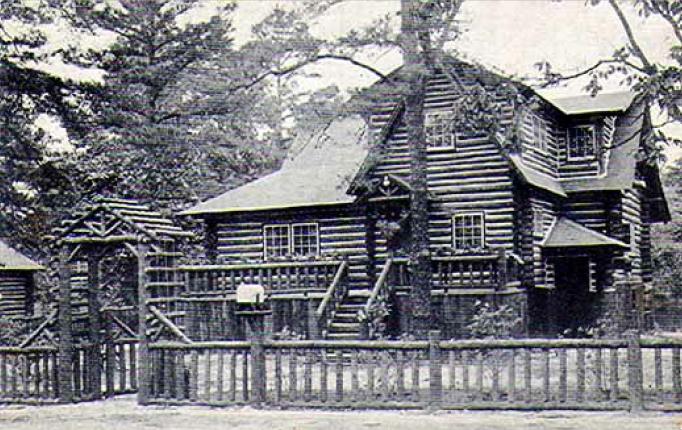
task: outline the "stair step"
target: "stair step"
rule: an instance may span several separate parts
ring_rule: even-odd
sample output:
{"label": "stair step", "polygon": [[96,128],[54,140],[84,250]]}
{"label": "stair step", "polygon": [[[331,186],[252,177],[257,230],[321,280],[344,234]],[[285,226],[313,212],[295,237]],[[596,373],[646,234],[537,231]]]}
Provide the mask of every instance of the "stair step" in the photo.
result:
{"label": "stair step", "polygon": [[365,290],[351,290],[349,291],[348,292],[348,298],[369,298],[371,295],[371,291]]}
{"label": "stair step", "polygon": [[360,326],[359,322],[342,322],[334,321],[329,325],[330,331],[338,332],[339,331],[360,331]]}
{"label": "stair step", "polygon": [[359,333],[353,332],[328,332],[327,334],[327,338],[329,339],[346,340],[355,340],[359,338]]}

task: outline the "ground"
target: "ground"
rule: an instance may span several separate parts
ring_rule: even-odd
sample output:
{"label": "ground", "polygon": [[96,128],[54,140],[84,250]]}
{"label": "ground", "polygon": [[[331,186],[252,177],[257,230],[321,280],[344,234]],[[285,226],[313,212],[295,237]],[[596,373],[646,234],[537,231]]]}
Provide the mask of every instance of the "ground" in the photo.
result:
{"label": "ground", "polygon": [[622,430],[640,429],[653,430],[682,430],[682,414],[609,412],[437,412],[433,413],[425,412],[373,411],[367,412],[301,411],[258,410],[251,408],[214,409],[206,407],[141,407],[136,404],[134,397],[130,396],[107,401],[75,405],[34,407],[30,406],[0,406],[0,427],[4,430],[69,430],[73,429],[96,430],[131,430],[154,429],[174,430],[187,429],[216,430],[233,429],[246,430],[257,429],[278,430],[331,429],[340,430],[380,428],[414,430],[425,429],[434,430],[443,429],[474,430],[556,429],[565,430],[575,429]]}

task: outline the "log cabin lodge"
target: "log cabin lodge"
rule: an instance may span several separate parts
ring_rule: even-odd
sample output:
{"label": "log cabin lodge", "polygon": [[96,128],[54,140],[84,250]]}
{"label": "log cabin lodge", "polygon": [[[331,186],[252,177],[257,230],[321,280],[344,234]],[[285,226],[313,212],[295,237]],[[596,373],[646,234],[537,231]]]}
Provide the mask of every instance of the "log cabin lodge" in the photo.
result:
{"label": "log cabin lodge", "polygon": [[5,241],[0,240],[0,316],[15,317],[31,316],[33,313],[33,308],[35,288],[34,277],[37,271],[43,270],[42,266],[10,247]]}
{"label": "log cabin lodge", "polygon": [[[464,337],[478,301],[511,306],[523,321],[523,333],[561,333],[596,324],[599,318],[616,318],[617,311],[651,286],[651,224],[671,220],[656,165],[641,161],[648,150],[649,111],[630,93],[607,93],[546,100],[531,89],[455,59],[429,78],[424,101],[425,130],[428,146],[429,229],[433,267],[432,306],[433,321],[447,337]],[[356,338],[362,335],[362,320],[381,304],[389,304],[385,330],[395,335],[405,332],[409,310],[410,273],[407,263],[410,188],[407,134],[400,98],[385,90],[402,76],[399,68],[386,80],[374,85],[366,94],[383,93],[366,113],[339,117],[324,130],[298,146],[280,170],[185,210],[182,215],[203,220],[206,232],[206,254],[212,263],[269,275],[258,278],[271,293],[274,313],[271,323],[275,332],[287,329],[313,337]],[[496,133],[457,126],[456,101],[476,89],[494,93],[503,118]],[[333,288],[310,281],[318,290],[280,289],[281,273],[296,274],[303,285],[331,262],[345,264],[334,266]],[[316,312],[324,320],[316,330],[306,323]],[[295,294],[302,291],[310,306],[302,305]],[[510,96],[500,89],[513,87],[519,90]]]}

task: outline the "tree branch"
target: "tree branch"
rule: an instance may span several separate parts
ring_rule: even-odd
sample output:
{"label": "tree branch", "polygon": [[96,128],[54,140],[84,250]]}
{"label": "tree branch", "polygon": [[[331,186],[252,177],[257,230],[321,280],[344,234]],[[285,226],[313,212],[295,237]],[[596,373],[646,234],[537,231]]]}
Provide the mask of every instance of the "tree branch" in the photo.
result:
{"label": "tree branch", "polygon": [[639,45],[635,37],[630,24],[621,9],[616,0],[607,0],[616,14],[625,32],[633,54],[640,60],[647,74],[650,74],[654,68]]}

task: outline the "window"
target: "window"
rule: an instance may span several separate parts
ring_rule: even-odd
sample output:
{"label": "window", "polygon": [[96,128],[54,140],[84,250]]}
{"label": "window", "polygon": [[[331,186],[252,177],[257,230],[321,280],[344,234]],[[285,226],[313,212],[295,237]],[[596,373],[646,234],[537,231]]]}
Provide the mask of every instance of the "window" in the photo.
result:
{"label": "window", "polygon": [[264,259],[286,256],[310,256],[319,254],[319,242],[318,225],[313,223],[303,223],[299,224],[293,224],[267,225],[263,227],[264,247]]}
{"label": "window", "polygon": [[464,213],[453,215],[453,245],[455,249],[461,249],[484,248],[484,233],[485,229],[484,214],[480,212],[473,212],[471,213]]}
{"label": "window", "polygon": [[440,112],[432,112],[426,113],[425,120],[425,133],[428,147],[435,148],[443,148],[454,147],[455,143],[455,134],[453,128],[453,113],[449,111],[444,111]]}
{"label": "window", "polygon": [[536,235],[541,235],[544,233],[544,229],[545,215],[543,211],[536,207],[533,211],[533,233]]}
{"label": "window", "polygon": [[288,255],[290,250],[289,231],[289,225],[269,225],[264,227],[264,258],[266,259],[274,257],[278,257]]}
{"label": "window", "polygon": [[534,147],[542,151],[547,151],[547,134],[546,125],[543,119],[539,116],[533,112],[528,112],[532,126],[533,137],[533,141],[532,143]]}
{"label": "window", "polygon": [[568,143],[568,159],[580,159],[591,158],[595,156],[596,136],[594,125],[581,125],[572,127],[569,130]]}
{"label": "window", "polygon": [[318,253],[318,228],[317,224],[294,224],[292,227],[292,255],[302,256],[317,255]]}

